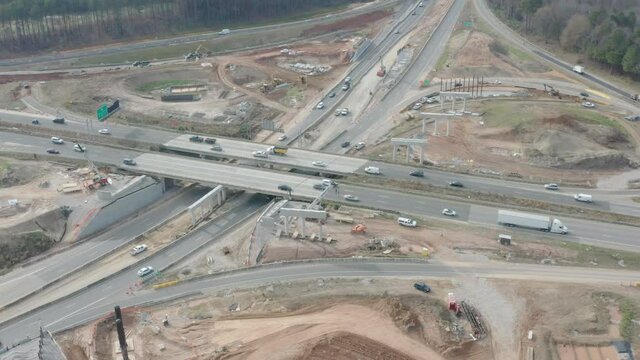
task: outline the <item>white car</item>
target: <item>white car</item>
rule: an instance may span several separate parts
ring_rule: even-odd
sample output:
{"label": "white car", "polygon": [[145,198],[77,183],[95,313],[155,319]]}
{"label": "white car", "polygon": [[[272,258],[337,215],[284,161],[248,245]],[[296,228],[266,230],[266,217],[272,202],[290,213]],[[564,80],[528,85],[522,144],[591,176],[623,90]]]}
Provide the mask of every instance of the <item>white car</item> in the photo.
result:
{"label": "white car", "polygon": [[363,142],[359,142],[354,146],[355,150],[360,150],[364,148],[365,147],[365,143]]}
{"label": "white car", "polygon": [[288,136],[287,138],[287,135],[283,135],[279,137],[278,140],[279,141],[283,141],[287,140]]}
{"label": "white car", "polygon": [[80,152],[84,152],[86,151],[86,147],[84,146],[78,145],[80,144],[75,144],[73,148],[75,151]]}
{"label": "white car", "polygon": [[316,107],[316,109],[323,109],[325,105],[324,104],[323,102],[319,102]]}
{"label": "white car", "polygon": [[313,166],[320,167],[325,167],[328,165],[325,162],[321,161],[313,161],[312,164]]}
{"label": "white car", "polygon": [[341,110],[340,114],[343,116],[347,116],[349,113],[349,109],[347,108],[345,108]]}
{"label": "white car", "polygon": [[381,173],[379,168],[377,167],[369,166],[364,169],[365,172],[369,174],[378,175]]}
{"label": "white car", "polygon": [[51,141],[52,143],[61,145],[64,144],[64,140],[60,138],[56,137],[51,137]]}
{"label": "white car", "polygon": [[449,209],[443,209],[442,214],[446,216],[450,216],[453,217],[457,216],[457,214],[455,210]]}
{"label": "white car", "polygon": [[139,277],[143,277],[154,272],[154,268],[150,266],[145,266],[138,271],[137,274]]}
{"label": "white car", "polygon": [[422,107],[422,103],[418,102],[414,104],[412,108],[414,110],[418,110]]}
{"label": "white car", "polygon": [[559,190],[559,186],[556,184],[554,183],[544,184],[544,188],[548,190]]}
{"label": "white car", "polygon": [[109,135],[110,134],[110,130],[106,128],[105,128],[98,130],[99,134],[105,135]]}
{"label": "white car", "polygon": [[357,196],[349,194],[347,194],[343,196],[344,199],[348,201],[352,201],[356,202],[360,200],[359,199]]}
{"label": "white car", "polygon": [[431,97],[427,99],[426,103],[430,104],[434,103],[438,101],[437,98],[433,97]]}
{"label": "white car", "polygon": [[143,244],[133,247],[132,250],[130,252],[131,255],[137,255],[147,250],[147,245]]}
{"label": "white car", "polygon": [[595,108],[595,104],[591,102],[587,101],[583,101],[581,105],[584,107],[589,108]]}
{"label": "white car", "polygon": [[255,151],[252,153],[253,157],[262,158],[268,158],[268,156],[267,152],[263,151]]}
{"label": "white car", "polygon": [[342,111],[342,109],[336,109],[334,113],[334,116],[340,116]]}

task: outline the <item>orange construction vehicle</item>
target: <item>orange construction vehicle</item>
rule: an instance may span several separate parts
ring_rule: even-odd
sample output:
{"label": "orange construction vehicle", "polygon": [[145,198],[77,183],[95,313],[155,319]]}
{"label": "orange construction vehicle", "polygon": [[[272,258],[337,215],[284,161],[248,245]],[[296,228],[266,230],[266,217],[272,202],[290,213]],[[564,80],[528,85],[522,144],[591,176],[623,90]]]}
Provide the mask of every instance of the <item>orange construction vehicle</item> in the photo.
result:
{"label": "orange construction vehicle", "polygon": [[357,224],[351,229],[351,233],[365,233],[366,229],[366,227],[362,224]]}

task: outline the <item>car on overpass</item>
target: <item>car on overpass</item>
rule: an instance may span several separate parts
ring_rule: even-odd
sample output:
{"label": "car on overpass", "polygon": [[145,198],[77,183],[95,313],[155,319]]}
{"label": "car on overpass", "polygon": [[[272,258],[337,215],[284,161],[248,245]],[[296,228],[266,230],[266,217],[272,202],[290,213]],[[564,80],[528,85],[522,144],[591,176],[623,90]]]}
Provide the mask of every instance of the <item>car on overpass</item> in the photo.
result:
{"label": "car on overpass", "polygon": [[204,141],[205,140],[201,137],[196,135],[194,135],[189,138],[189,141],[195,142],[199,142],[200,143]]}
{"label": "car on overpass", "polygon": [[211,138],[207,137],[208,138],[205,138],[204,142],[208,144],[211,144],[212,145],[216,143],[216,139],[215,138]]}
{"label": "car on overpass", "polygon": [[325,190],[328,186],[322,183],[318,183],[313,185],[313,188],[317,190]]}
{"label": "car on overpass", "polygon": [[291,186],[284,184],[280,184],[282,185],[278,185],[278,190],[289,192],[291,192],[294,190],[291,187]]}
{"label": "car on overpass", "polygon": [[255,151],[252,153],[253,157],[260,158],[268,158],[268,156],[267,152],[258,150],[259,151]]}
{"label": "car on overpass", "polygon": [[326,163],[322,161],[313,161],[312,164],[313,166],[320,167],[327,167],[327,163]]}
{"label": "car on overpass", "polygon": [[135,166],[136,164],[135,160],[129,158],[125,158],[124,160],[123,158],[123,163],[124,165]]}
{"label": "car on overpass", "polygon": [[56,137],[51,137],[51,142],[54,144],[60,145],[64,144],[64,140],[60,138]]}
{"label": "car on overpass", "polygon": [[381,174],[380,168],[372,166],[371,166],[364,168],[365,173],[374,175],[378,175]]}
{"label": "car on overpass", "polygon": [[75,151],[83,153],[86,151],[86,147],[79,144],[75,144],[73,148],[74,150]]}

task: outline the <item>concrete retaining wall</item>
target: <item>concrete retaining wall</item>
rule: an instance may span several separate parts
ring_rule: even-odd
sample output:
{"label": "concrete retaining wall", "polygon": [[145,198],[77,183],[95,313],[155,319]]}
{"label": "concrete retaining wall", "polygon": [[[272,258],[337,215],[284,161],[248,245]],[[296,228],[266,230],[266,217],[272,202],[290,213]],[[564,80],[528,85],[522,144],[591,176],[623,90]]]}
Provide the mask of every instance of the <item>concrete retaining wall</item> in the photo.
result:
{"label": "concrete retaining wall", "polygon": [[112,201],[98,210],[86,227],[78,235],[79,240],[106,228],[111,225],[133,214],[143,207],[147,206],[161,198],[163,194],[163,182],[147,176],[140,176],[131,182],[125,187],[117,192],[112,194]]}

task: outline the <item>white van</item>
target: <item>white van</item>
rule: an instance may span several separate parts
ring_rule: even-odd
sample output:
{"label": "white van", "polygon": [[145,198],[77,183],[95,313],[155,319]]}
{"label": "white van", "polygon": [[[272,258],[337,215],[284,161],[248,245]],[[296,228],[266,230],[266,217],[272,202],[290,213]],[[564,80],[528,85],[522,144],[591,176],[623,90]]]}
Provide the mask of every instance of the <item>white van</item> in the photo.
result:
{"label": "white van", "polygon": [[578,201],[591,203],[593,201],[592,196],[593,195],[579,193],[579,194],[574,195],[574,199]]}
{"label": "white van", "polygon": [[414,220],[408,218],[400,217],[397,219],[397,223],[400,225],[408,227],[415,227],[417,226],[417,222]]}
{"label": "white van", "polygon": [[328,187],[333,185],[337,185],[337,184],[334,180],[325,178],[325,179],[322,180],[322,184]]}

